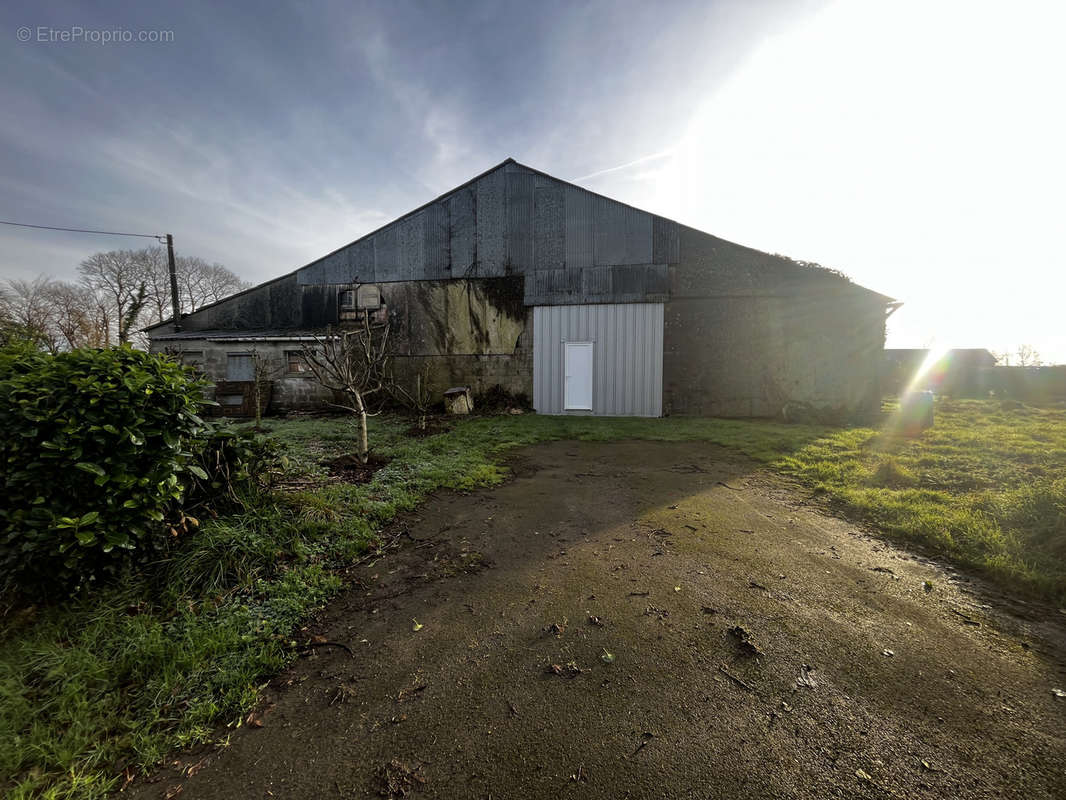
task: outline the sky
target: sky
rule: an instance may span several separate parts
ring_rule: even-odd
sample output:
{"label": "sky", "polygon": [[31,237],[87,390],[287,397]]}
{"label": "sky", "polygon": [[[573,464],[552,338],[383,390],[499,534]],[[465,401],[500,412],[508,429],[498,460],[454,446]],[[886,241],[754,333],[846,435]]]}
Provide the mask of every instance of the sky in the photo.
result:
{"label": "sky", "polygon": [[[670,2],[288,2],[256,3],[52,2],[40,0],[0,6],[0,221],[174,235],[178,252],[220,262],[253,283],[291,271],[428,201],[508,157],[609,196],[742,244],[839,269],[854,280],[905,303],[889,320],[888,347],[983,347],[1004,352],[1031,343],[1046,361],[1066,363],[1066,253],[1059,240],[1066,229],[1066,105],[1061,84],[1066,74],[1066,5],[1053,0],[674,0]],[[0,226],[0,278],[73,277],[81,260],[99,250],[144,246],[150,240],[56,233]]]}

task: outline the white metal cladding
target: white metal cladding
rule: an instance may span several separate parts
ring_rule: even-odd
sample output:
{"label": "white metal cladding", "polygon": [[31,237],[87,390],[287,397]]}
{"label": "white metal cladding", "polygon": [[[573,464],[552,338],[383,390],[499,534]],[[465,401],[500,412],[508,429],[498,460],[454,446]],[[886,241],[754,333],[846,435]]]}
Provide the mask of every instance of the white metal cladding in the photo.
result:
{"label": "white metal cladding", "polygon": [[609,416],[662,416],[662,383],[664,306],[660,303],[629,303],[550,306],[535,306],[534,311],[534,373],[533,380],[534,408],[541,414],[564,414],[564,346],[566,342],[593,342],[593,389],[592,414]]}

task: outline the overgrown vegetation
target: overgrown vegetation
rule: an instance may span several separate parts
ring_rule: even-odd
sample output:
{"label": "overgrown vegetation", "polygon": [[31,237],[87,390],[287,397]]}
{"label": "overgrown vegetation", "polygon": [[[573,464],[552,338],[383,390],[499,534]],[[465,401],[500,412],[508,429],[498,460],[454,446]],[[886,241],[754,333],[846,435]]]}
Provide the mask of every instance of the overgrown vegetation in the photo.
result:
{"label": "overgrown vegetation", "polygon": [[14,610],[4,615],[0,656],[0,789],[12,797],[99,797],[176,746],[211,740],[220,727],[240,725],[264,680],[293,657],[300,622],[340,587],[335,570],[379,543],[378,531],[398,513],[412,509],[436,488],[468,489],[502,481],[501,454],[513,447],[556,439],[599,441],[632,438],[667,441],[703,440],[735,448],[808,486],[832,504],[897,539],[920,543],[1019,590],[1066,597],[1066,411],[1060,408],[1003,409],[988,401],[940,403],[936,426],[914,440],[895,436],[889,427],[840,429],[762,422],[672,418],[660,420],[505,416],[467,418],[442,435],[407,438],[408,419],[380,417],[370,420],[374,454],[388,461],[366,485],[331,482],[323,462],[352,451],[352,422],[342,418],[273,421],[274,438],[288,457],[283,490],[246,499],[233,513],[210,520],[141,577],[59,607]]}

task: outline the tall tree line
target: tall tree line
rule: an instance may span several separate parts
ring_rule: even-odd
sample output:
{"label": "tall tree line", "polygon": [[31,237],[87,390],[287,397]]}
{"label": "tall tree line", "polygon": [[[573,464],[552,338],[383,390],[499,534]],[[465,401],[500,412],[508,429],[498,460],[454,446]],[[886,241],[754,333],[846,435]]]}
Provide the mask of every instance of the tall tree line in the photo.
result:
{"label": "tall tree line", "polygon": [[[85,347],[102,347],[125,342],[141,345],[146,343],[140,329],[171,317],[170,281],[166,251],[159,246],[137,250],[119,250],[95,253],[80,264],[78,281],[71,282],[42,277],[32,280],[10,280],[0,286],[0,340],[22,339],[52,351]],[[181,313],[189,313],[249,286],[224,266],[197,257],[179,256],[176,260]]]}

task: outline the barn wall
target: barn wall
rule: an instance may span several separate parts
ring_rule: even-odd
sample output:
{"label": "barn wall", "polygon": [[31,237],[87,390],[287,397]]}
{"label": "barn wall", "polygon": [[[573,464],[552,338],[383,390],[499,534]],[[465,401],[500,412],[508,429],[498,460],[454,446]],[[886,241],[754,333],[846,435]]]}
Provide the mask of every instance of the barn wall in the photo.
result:
{"label": "barn wall", "polygon": [[682,261],[675,270],[673,299],[665,305],[664,338],[664,413],[740,417],[778,417],[788,404],[802,403],[848,415],[875,412],[880,403],[879,370],[885,330],[884,303],[876,296],[828,276],[689,229],[681,229]]}

